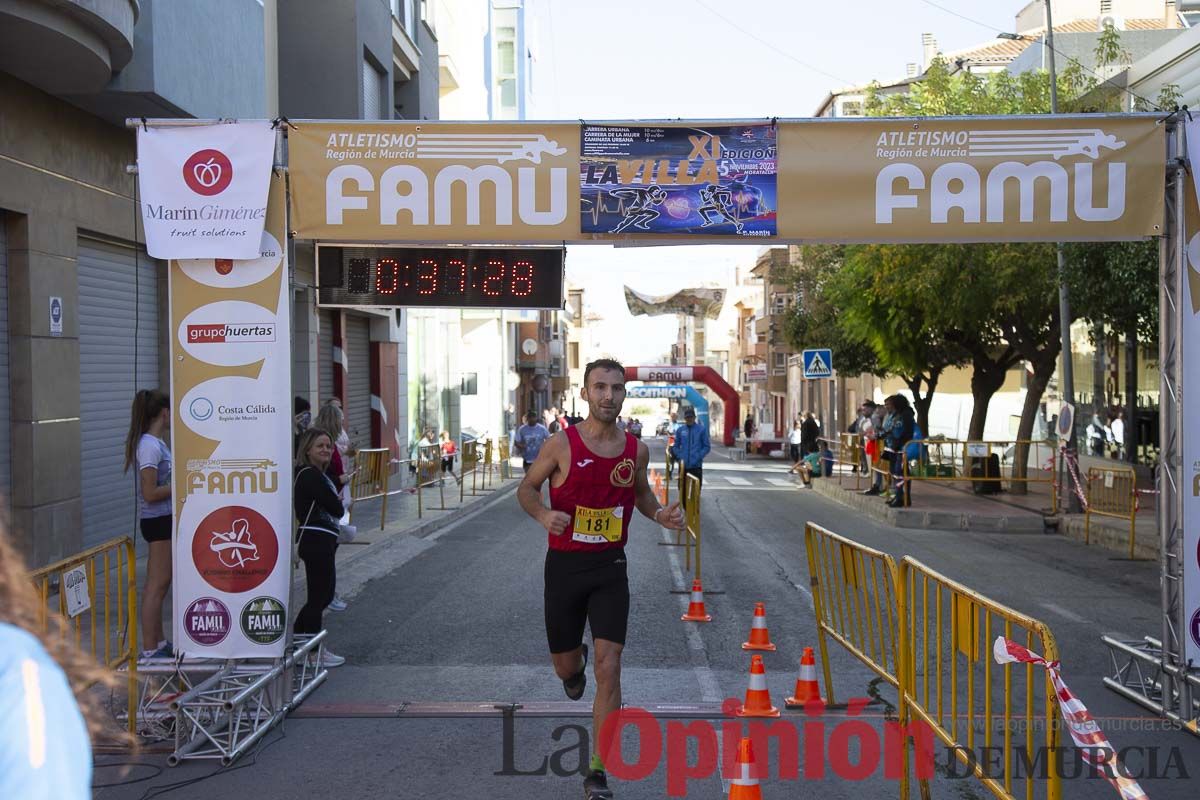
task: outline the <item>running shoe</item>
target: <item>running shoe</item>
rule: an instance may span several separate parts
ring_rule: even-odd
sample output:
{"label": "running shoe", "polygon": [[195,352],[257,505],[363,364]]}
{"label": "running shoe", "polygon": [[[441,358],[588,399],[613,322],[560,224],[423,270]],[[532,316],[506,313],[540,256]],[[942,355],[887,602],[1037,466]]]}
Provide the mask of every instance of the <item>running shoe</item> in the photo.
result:
{"label": "running shoe", "polygon": [[343,665],[347,659],[336,654],[328,649],[324,649],[321,657],[320,666],[324,668],[334,668]]}
{"label": "running shoe", "polygon": [[346,610],[348,606],[347,602],[339,596],[336,595],[327,607],[328,610],[336,612],[341,612]]}
{"label": "running shoe", "polygon": [[586,668],[588,660],[588,646],[585,644],[581,644],[582,651],[583,665],[577,674],[571,678],[562,681],[564,690],[568,698],[574,700],[578,700],[583,696],[586,686]]}
{"label": "running shoe", "polygon": [[584,796],[585,800],[612,800],[613,796],[613,792],[608,788],[607,784],[606,773],[601,770],[591,770],[584,780]]}

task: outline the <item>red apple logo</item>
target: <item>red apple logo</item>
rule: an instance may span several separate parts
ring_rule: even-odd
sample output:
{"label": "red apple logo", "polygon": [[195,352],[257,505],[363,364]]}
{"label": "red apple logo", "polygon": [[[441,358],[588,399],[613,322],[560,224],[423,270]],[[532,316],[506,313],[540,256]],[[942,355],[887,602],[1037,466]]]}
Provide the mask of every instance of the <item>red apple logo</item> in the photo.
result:
{"label": "red apple logo", "polygon": [[188,187],[194,192],[203,196],[214,196],[225,190],[234,178],[232,164],[226,155],[216,149],[202,149],[188,158],[183,167],[183,178]]}
{"label": "red apple logo", "polygon": [[217,273],[222,276],[229,275],[233,269],[233,261],[230,259],[215,259],[215,268]]}

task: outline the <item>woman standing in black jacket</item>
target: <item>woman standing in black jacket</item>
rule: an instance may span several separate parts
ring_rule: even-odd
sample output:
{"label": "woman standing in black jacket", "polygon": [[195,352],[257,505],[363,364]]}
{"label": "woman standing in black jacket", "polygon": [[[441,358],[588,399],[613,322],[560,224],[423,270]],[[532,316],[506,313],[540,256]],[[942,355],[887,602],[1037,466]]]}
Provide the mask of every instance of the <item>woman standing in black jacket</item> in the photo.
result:
{"label": "woman standing in black jacket", "polygon": [[[298,634],[314,634],[323,629],[322,612],[334,597],[336,578],[334,558],[338,538],[339,522],[344,513],[343,505],[333,484],[325,473],[332,457],[334,444],[330,436],[322,430],[310,428],[300,436],[295,470],[294,509],[299,525],[297,532],[299,555],[306,567],[307,600],[296,618],[293,631]],[[346,660],[326,648],[321,663],[322,667],[337,667]]]}

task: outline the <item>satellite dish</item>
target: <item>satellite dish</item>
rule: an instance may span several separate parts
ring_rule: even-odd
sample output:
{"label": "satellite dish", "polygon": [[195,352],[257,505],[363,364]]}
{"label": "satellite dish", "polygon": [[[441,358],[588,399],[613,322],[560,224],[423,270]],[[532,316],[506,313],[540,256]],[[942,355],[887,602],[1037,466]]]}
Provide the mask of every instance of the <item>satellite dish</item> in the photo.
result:
{"label": "satellite dish", "polygon": [[525,338],[521,345],[522,352],[527,355],[532,356],[536,354],[538,350],[538,342],[532,338]]}

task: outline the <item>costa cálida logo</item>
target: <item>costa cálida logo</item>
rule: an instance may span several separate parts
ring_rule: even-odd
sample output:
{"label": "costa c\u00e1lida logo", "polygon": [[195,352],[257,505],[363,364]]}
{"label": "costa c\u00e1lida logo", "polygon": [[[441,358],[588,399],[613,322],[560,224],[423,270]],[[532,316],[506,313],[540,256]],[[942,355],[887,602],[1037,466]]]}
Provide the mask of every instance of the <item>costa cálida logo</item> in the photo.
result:
{"label": "costa c\u00e1lida logo", "polygon": [[208,148],[193,153],[183,164],[183,178],[187,186],[195,193],[207,197],[219,194],[229,186],[233,178],[233,168],[230,159],[219,150]]}
{"label": "costa c\u00e1lida logo", "polygon": [[273,571],[278,560],[279,544],[275,529],[261,513],[243,506],[229,506],[209,513],[196,528],[192,540],[192,552],[193,562],[199,574],[210,586],[223,592],[238,593],[252,590],[264,583]]}
{"label": "costa c\u00e1lida logo", "polygon": [[621,461],[615,466],[610,475],[610,480],[612,485],[618,487],[628,487],[633,485],[636,468],[635,462],[631,459],[626,458]]}

